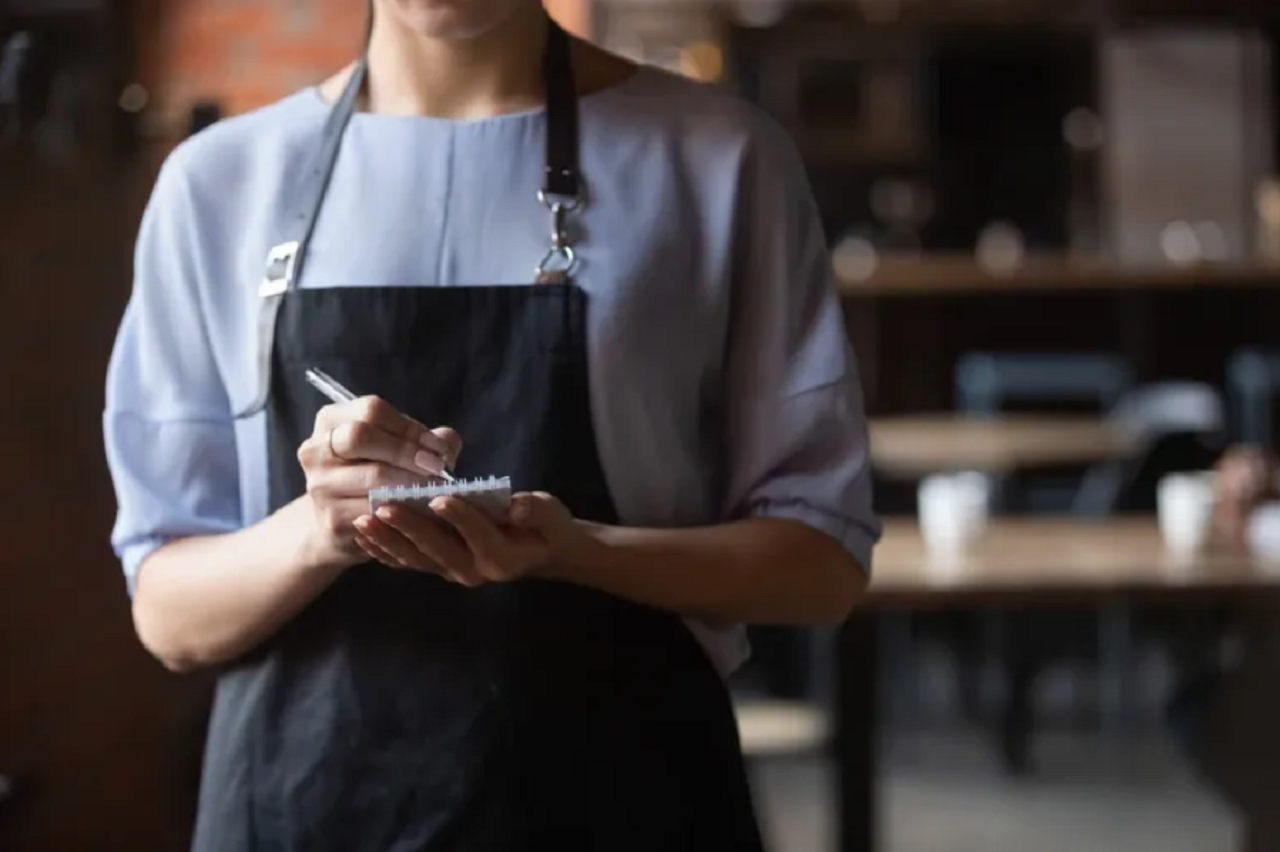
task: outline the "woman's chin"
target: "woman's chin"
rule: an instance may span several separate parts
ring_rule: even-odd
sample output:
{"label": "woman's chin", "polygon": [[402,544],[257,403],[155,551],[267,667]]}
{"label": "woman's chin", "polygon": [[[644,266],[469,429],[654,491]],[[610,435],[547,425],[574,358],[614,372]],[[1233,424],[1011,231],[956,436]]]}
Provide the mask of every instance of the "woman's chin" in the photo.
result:
{"label": "woman's chin", "polygon": [[447,40],[469,40],[483,36],[505,23],[526,7],[542,7],[528,0],[381,0],[385,7],[402,25],[427,38]]}

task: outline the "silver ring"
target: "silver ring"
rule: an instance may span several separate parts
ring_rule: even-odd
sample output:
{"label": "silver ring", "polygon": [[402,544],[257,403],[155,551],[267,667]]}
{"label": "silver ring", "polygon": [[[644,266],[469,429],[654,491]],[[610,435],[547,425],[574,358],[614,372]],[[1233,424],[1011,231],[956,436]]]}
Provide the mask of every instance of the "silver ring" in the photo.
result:
{"label": "silver ring", "polygon": [[[568,277],[575,270],[578,261],[576,253],[570,245],[564,245],[551,248],[543,258],[534,272],[539,279],[547,276]],[[560,263],[556,263],[557,258],[560,259]]]}

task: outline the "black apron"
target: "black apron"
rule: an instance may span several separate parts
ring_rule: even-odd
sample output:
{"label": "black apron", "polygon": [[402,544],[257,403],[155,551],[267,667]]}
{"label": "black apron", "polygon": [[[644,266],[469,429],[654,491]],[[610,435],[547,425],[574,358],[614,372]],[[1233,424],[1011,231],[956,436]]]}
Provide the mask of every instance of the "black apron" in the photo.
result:
{"label": "black apron", "polygon": [[[207,749],[195,843],[196,852],[419,852],[443,850],[652,852],[761,849],[728,692],[706,653],[676,616],[581,587],[533,580],[468,589],[429,575],[369,563],[350,570],[273,638],[220,677]],[[362,62],[331,115],[293,227],[297,238],[274,249],[262,290],[262,398],[268,419],[272,511],[305,493],[296,454],[324,400],[304,381],[304,369],[316,365],[359,393],[377,394],[423,423],[456,427],[466,444],[456,472],[459,476],[510,475],[516,490],[545,490],[558,496],[578,518],[613,524],[618,519],[598,458],[589,403],[584,292],[570,282],[573,260],[563,220],[578,205],[577,106],[568,35],[552,24],[546,54],[548,164],[542,193],[529,192],[551,211],[554,238],[535,285],[519,286],[296,288],[308,241],[365,71]]]}

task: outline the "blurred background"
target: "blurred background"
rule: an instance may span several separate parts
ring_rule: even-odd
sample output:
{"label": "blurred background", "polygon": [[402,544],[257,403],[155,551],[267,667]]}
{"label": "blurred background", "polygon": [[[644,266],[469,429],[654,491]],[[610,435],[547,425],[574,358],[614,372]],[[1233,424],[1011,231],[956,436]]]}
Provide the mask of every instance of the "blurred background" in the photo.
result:
{"label": "blurred background", "polygon": [[[1280,769],[1280,674],[1272,602],[1280,583],[1273,468],[1240,447],[1273,447],[1280,383],[1280,39],[1280,10],[1268,0],[553,0],[548,7],[569,28],[628,56],[735,91],[771,113],[795,138],[811,173],[866,390],[885,537],[867,607],[839,631],[753,630],[756,657],[732,684],[765,830],[784,852],[1007,852],[1097,849],[1162,852],[1280,851],[1280,832],[1269,795]],[[352,58],[364,27],[359,0],[0,0],[0,402],[0,470],[6,494],[0,532],[0,848],[17,852],[187,848],[210,688],[207,678],[171,676],[143,653],[132,631],[123,581],[107,543],[115,506],[101,452],[102,384],[107,355],[129,290],[133,234],[160,161],[175,143],[206,126],[315,83]]]}

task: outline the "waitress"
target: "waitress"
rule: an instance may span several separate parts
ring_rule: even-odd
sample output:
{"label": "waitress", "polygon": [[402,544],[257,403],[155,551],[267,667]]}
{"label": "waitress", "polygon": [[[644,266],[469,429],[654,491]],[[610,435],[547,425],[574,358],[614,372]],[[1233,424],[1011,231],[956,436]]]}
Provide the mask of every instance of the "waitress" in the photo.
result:
{"label": "waitress", "polygon": [[[128,578],[141,642],[172,670],[219,667],[195,840],[198,852],[496,850],[760,850],[725,677],[745,657],[742,623],[826,624],[843,618],[863,589],[878,528],[871,512],[862,401],[815,209],[794,150],[761,114],[717,90],[623,61],[565,35],[534,0],[376,0],[367,54],[329,82],[210,128],[179,147],[164,166],[139,233],[134,287],[109,369],[105,437],[120,508],[112,539]],[[411,510],[368,512],[369,487],[422,481],[451,469],[457,477],[509,475],[518,490],[508,517],[494,521],[455,497],[435,501],[435,519]],[[363,397],[329,405],[303,379],[316,366]]]}

